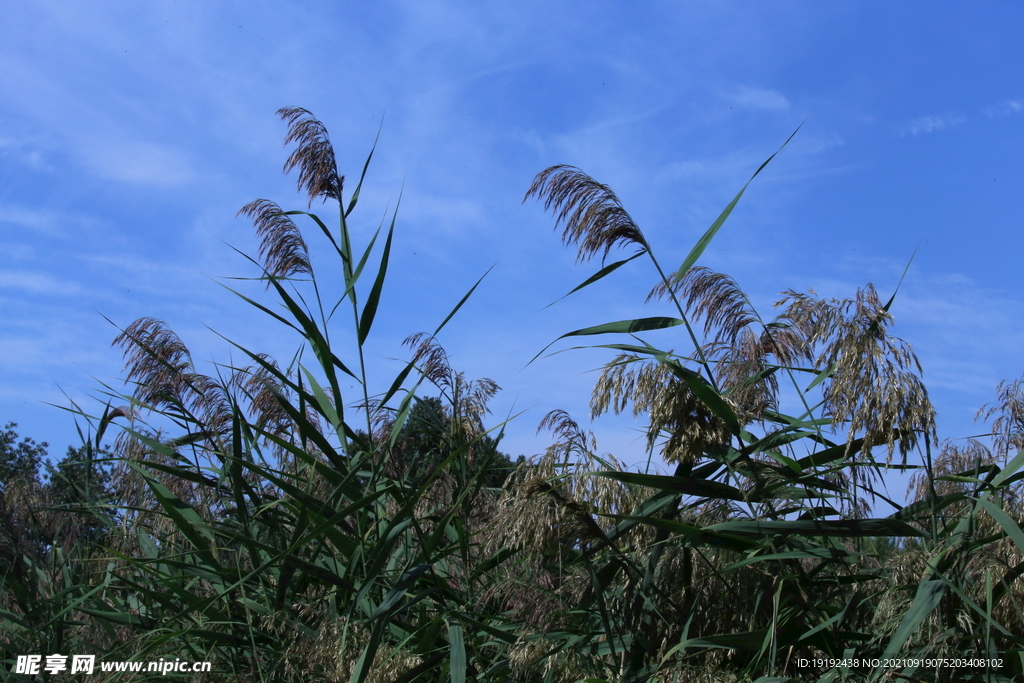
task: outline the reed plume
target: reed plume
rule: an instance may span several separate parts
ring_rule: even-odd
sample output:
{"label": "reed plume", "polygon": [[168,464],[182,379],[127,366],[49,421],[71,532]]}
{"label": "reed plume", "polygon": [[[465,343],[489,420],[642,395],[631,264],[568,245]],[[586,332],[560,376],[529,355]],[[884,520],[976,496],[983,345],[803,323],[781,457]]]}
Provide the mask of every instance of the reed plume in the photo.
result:
{"label": "reed plume", "polygon": [[[241,208],[236,215],[244,215],[253,220],[257,236],[260,240],[259,253],[265,270],[270,278],[287,278],[295,275],[312,273],[307,246],[301,232],[289,216],[274,202],[264,199],[257,199]],[[269,289],[271,283],[269,278],[265,287]]]}
{"label": "reed plume", "polygon": [[309,207],[316,198],[341,200],[344,177],[338,173],[334,149],[330,142],[326,127],[308,111],[299,107],[280,108],[277,113],[288,125],[288,132],[284,141],[285,146],[293,142],[299,145],[291,152],[284,165],[283,170],[285,175],[295,168],[299,169],[297,188],[300,192],[305,191],[309,198]]}
{"label": "reed plume", "polygon": [[600,252],[604,259],[615,246],[637,244],[643,252],[647,250],[647,243],[640,229],[626,211],[610,187],[600,183],[573,166],[557,165],[549,168],[538,174],[524,197],[524,202],[532,196],[544,201],[544,209],[553,211],[557,223],[565,223],[562,235],[563,244],[577,245],[577,263],[587,261]]}

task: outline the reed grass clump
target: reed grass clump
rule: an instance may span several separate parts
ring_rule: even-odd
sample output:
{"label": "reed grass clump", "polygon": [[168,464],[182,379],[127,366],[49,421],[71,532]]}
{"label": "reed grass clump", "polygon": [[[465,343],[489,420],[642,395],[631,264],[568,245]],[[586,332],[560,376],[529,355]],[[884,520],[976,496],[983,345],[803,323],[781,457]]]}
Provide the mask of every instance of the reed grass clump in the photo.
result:
{"label": "reed grass clump", "polygon": [[[629,471],[568,413],[556,409],[540,422],[553,438],[546,452],[514,464],[499,451],[503,425],[489,425],[489,403],[500,387],[456,370],[439,340],[445,326],[476,288],[478,281],[435,330],[408,337],[409,362],[383,382],[366,372],[370,333],[382,308],[396,219],[369,235],[351,228],[369,158],[349,195],[325,125],[303,108],[285,108],[287,172],[296,171],[308,210],[288,210],[265,198],[242,207],[259,240],[254,277],[278,305],[234,292],[296,336],[297,352],[288,363],[229,342],[242,361],[201,371],[183,340],[154,316],[131,322],[114,339],[125,358],[125,392],[105,386],[101,410],[71,409],[85,424],[85,457],[112,467],[110,486],[63,509],[38,481],[0,482],[0,635],[11,680],[36,680],[14,671],[16,653],[95,653],[100,660],[209,659],[215,667],[199,681],[267,681],[604,683],[852,680],[1014,681],[1024,674],[1024,535],[1020,511],[1024,380],[1002,384],[978,418],[992,420],[992,440],[936,443],[936,417],[911,345],[892,335],[893,313],[870,283],[845,300],[785,290],[771,319],[755,310],[736,278],[696,264],[742,197],[745,185],[675,270],[663,268],[650,241],[610,188],[571,166],[554,166],[538,174],[525,197],[540,199],[582,264],[600,255],[602,267],[569,294],[578,293],[636,260],[650,262],[653,287],[644,304],[665,306],[664,314],[597,324],[563,334],[562,339],[601,337],[610,353],[591,394],[591,417],[628,410],[645,425],[648,458],[662,457],[671,473]],[[909,503],[876,517],[877,482],[892,468],[914,469]],[[310,258],[318,243],[337,259],[343,289],[332,301]],[[850,659],[898,663],[848,667],[814,662]],[[310,212],[315,199],[337,212],[330,221]],[[938,656],[976,662],[933,665]],[[122,680],[124,675],[100,672],[95,681]],[[102,448],[107,433],[116,433],[110,453]],[[606,263],[621,248],[634,253]],[[350,334],[336,333],[345,316]]]}

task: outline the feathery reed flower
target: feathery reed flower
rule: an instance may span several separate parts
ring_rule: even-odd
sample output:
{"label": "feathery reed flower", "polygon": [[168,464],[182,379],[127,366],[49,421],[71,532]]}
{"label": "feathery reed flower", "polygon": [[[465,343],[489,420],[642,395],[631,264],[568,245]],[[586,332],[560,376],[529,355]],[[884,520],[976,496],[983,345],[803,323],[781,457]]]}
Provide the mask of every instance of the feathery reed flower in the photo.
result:
{"label": "feathery reed flower", "polygon": [[531,197],[542,199],[546,210],[552,210],[556,218],[556,224],[565,223],[562,238],[563,243],[577,245],[578,251],[577,262],[584,262],[601,252],[604,259],[616,245],[636,244],[645,252],[648,247],[642,232],[622,206],[619,200],[611,188],[598,182],[577,168],[566,165],[557,165],[548,168],[536,176],[523,201]]}

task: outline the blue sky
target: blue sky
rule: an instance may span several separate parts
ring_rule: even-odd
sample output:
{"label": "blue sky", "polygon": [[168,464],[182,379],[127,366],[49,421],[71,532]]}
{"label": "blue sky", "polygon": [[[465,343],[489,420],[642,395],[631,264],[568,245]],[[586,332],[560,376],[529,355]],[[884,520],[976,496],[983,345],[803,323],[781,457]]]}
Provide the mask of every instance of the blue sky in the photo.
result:
{"label": "blue sky", "polygon": [[[849,296],[870,281],[887,297],[920,244],[895,306],[895,333],[914,345],[938,411],[940,437],[961,437],[985,430],[971,419],[979,406],[994,399],[996,383],[1024,372],[1024,303],[1018,271],[1024,240],[1024,8],[1019,3],[871,2],[400,2],[88,2],[43,0],[0,8],[0,349],[0,418],[60,453],[77,439],[72,419],[44,403],[67,404],[61,389],[87,406],[100,381],[115,383],[123,365],[111,343],[117,329],[144,315],[166,320],[201,361],[231,361],[230,349],[207,326],[253,349],[290,359],[296,341],[220,287],[217,279],[254,273],[225,243],[255,254],[253,229],[234,213],[252,198],[267,197],[289,208],[306,208],[290,177],[282,176],[284,126],[273,113],[282,106],[305,106],[328,126],[342,173],[355,177],[383,120],[381,137],[354,225],[358,235],[369,235],[402,193],[392,267],[380,320],[371,338],[371,371],[383,386],[408,355],[399,345],[408,334],[433,329],[476,278],[497,265],[441,339],[457,368],[503,386],[492,405],[496,419],[526,409],[507,429],[506,452],[531,455],[549,442],[534,432],[545,412],[561,407],[586,423],[592,373],[608,356],[596,351],[563,353],[522,368],[540,349],[564,332],[596,323],[661,313],[640,307],[655,276],[643,261],[558,306],[541,310],[597,268],[575,265],[539,204],[520,202],[535,173],[555,163],[573,164],[614,188],[665,264],[678,263],[759,164],[805,121],[797,137],[754,183],[701,262],[735,277],[765,314],[781,290],[813,288],[825,296]],[[632,463],[645,457],[630,418],[592,424],[602,449]],[[686,347],[669,332],[648,339],[668,349]]]}

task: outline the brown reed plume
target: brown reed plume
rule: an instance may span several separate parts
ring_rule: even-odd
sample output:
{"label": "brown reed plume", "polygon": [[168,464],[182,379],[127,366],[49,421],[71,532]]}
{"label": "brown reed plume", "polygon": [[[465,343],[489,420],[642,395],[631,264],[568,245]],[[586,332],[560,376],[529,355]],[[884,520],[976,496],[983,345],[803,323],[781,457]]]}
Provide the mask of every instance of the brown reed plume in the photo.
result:
{"label": "brown reed plume", "polygon": [[668,438],[662,446],[662,455],[667,463],[692,463],[710,450],[718,450],[728,443],[730,434],[728,428],[686,384],[677,377],[667,365],[631,354],[621,354],[603,368],[592,394],[590,406],[592,419],[610,410],[620,414],[632,403],[634,417],[649,415],[650,423],[647,429],[648,448],[653,448],[663,434],[668,433]]}
{"label": "brown reed plume", "polygon": [[649,248],[641,231],[623,207],[615,194],[609,186],[602,184],[575,167],[566,165],[555,165],[537,174],[523,201],[533,197],[543,200],[545,209],[553,212],[557,223],[565,223],[562,238],[562,243],[576,245],[578,250],[577,263],[584,262],[601,252],[603,260],[614,247],[635,244],[645,251]]}
{"label": "brown reed plume", "polygon": [[317,197],[330,198],[340,201],[344,177],[339,175],[335,159],[335,153],[325,126],[308,111],[299,107],[280,108],[276,113],[290,126],[284,142],[286,146],[293,142],[298,144],[286,161],[283,168],[285,175],[295,168],[299,168],[298,191],[305,191],[309,197],[309,207]]}
{"label": "brown reed plume", "polygon": [[[682,278],[677,279],[675,272],[668,276],[673,290],[684,304],[692,319],[703,318],[705,336],[732,346],[742,330],[757,321],[757,316],[750,305],[746,296],[732,277],[701,266],[694,266],[689,269]],[[646,302],[656,299],[669,299],[667,284],[663,280],[655,286],[648,296]]]}
{"label": "brown reed plume", "polygon": [[196,371],[188,348],[164,322],[150,317],[144,317],[135,321],[117,336],[112,345],[121,347],[125,359],[126,381],[135,385],[134,398],[150,410],[168,412],[195,423],[211,436],[220,432],[231,419],[231,401],[221,383],[211,377]]}
{"label": "brown reed plume", "polygon": [[[244,206],[236,215],[244,215],[253,220],[257,235],[260,240],[259,253],[268,276],[275,278],[286,278],[300,274],[309,274],[311,270],[307,246],[301,232],[292,220],[276,203],[266,199],[257,199]],[[269,278],[265,288],[270,286]]]}

